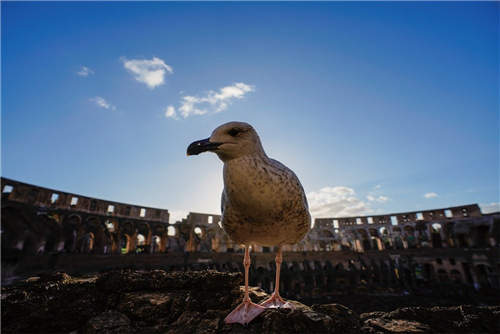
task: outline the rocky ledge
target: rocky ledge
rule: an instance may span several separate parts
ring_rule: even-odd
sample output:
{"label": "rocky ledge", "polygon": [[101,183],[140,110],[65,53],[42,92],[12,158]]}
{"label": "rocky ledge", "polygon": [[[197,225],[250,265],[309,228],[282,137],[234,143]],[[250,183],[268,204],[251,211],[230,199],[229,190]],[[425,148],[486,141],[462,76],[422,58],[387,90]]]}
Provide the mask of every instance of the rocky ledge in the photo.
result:
{"label": "rocky ledge", "polygon": [[[500,333],[500,306],[479,307],[473,306],[443,307],[422,307],[400,308],[390,312],[372,312],[359,315],[344,306],[337,304],[315,305],[311,307],[295,302],[296,309],[267,309],[246,327],[238,324],[226,325],[223,319],[242,299],[241,274],[211,271],[191,272],[166,272],[161,270],[141,271],[123,270],[103,273],[93,277],[79,278],[60,273],[28,279],[17,285],[2,288],[2,333],[281,333],[496,333]],[[259,302],[269,296],[259,288],[251,288],[252,300]]]}

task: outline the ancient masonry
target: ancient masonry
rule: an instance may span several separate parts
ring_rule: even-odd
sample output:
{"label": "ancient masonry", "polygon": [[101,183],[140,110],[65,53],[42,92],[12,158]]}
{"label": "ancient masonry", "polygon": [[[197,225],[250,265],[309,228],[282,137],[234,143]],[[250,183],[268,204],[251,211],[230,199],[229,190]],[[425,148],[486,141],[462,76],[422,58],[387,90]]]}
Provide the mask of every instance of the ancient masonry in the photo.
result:
{"label": "ancient masonry", "polygon": [[[241,247],[231,242],[220,226],[220,215],[191,213],[182,221],[169,224],[169,210],[113,202],[31,185],[2,177],[2,268],[9,261],[37,258],[38,266],[43,267],[42,257],[55,254],[66,256],[73,264],[84,255],[86,262],[98,269],[104,255],[108,264],[114,262],[123,264],[133,257],[133,263],[147,262],[152,265],[190,266],[223,270],[241,269]],[[327,218],[316,219],[312,230],[301,243],[285,248],[285,272],[316,270],[337,272],[336,283],[340,279],[374,282],[397,280],[405,277],[412,282],[433,279],[459,281],[475,287],[482,286],[500,289],[500,213],[482,214],[477,204],[449,208],[361,217]],[[273,249],[256,246],[253,251],[256,258],[253,281],[272,289]],[[328,284],[327,276],[321,282],[316,279],[314,284]],[[269,279],[263,272],[270,271]],[[259,282],[258,270],[262,276]]]}

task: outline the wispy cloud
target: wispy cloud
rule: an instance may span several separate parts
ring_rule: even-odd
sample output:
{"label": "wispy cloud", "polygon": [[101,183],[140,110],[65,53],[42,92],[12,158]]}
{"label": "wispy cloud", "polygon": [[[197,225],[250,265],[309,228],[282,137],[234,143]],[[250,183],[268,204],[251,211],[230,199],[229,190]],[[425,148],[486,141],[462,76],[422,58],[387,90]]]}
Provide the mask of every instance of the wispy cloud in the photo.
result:
{"label": "wispy cloud", "polygon": [[373,211],[367,204],[356,196],[354,189],[343,186],[336,186],[334,187],[325,187],[315,192],[311,192],[306,195],[309,203],[311,215],[315,218],[324,217],[330,217],[353,216],[367,214]]}
{"label": "wispy cloud", "polygon": [[438,197],[438,194],[434,192],[429,192],[425,194],[422,196],[428,199],[433,198],[434,198]]}
{"label": "wispy cloud", "polygon": [[97,96],[90,99],[90,101],[94,103],[98,106],[105,109],[112,110],[116,110],[116,106],[113,105],[100,96]]}
{"label": "wispy cloud", "polygon": [[491,202],[493,203],[484,204],[480,204],[481,212],[484,213],[500,212],[500,202]]}
{"label": "wispy cloud", "polygon": [[372,191],[368,192],[366,199],[371,202],[384,203],[390,200],[390,198],[386,196],[380,194],[380,189],[382,188],[382,184],[378,184],[374,186]]}
{"label": "wispy cloud", "polygon": [[[178,112],[184,119],[192,115],[202,115],[210,113],[217,113],[226,110],[232,102],[238,99],[243,99],[246,94],[254,91],[254,86],[239,82],[232,85],[223,87],[217,91],[210,90],[204,96],[194,96],[186,95],[181,97],[180,105],[177,109]],[[166,108],[171,111],[168,117],[177,118],[177,113],[175,110],[174,106],[171,105]]]}
{"label": "wispy cloud", "polygon": [[87,77],[94,74],[94,72],[91,68],[84,66],[82,66],[80,70],[76,74],[82,77]]}
{"label": "wispy cloud", "polygon": [[169,107],[165,108],[165,117],[169,118],[178,119],[175,109],[173,106],[167,106]]}
{"label": "wispy cloud", "polygon": [[157,57],[153,57],[151,60],[145,59],[130,59],[122,58],[124,68],[128,70],[134,77],[138,81],[147,85],[151,89],[164,84],[164,79],[167,74],[173,73],[172,67],[168,65],[161,59]]}
{"label": "wispy cloud", "polygon": [[383,203],[387,202],[389,199],[389,197],[381,195],[377,196],[375,196],[370,194],[365,197],[369,200],[369,201]]}

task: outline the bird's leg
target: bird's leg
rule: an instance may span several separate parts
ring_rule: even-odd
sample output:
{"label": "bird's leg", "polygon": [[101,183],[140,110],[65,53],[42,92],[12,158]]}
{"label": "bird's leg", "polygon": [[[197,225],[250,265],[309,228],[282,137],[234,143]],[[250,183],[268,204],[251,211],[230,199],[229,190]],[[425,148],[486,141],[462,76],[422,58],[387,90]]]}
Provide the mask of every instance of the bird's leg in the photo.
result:
{"label": "bird's leg", "polygon": [[275,260],[276,264],[276,275],[275,290],[269,299],[265,300],[261,305],[267,308],[281,308],[279,307],[288,308],[294,308],[292,304],[283,300],[279,293],[280,273],[281,266],[282,260],[282,249],[279,245]]}
{"label": "bird's leg", "polygon": [[243,302],[234,309],[225,319],[225,323],[240,323],[245,325],[256,317],[265,310],[265,307],[259,305],[252,302],[249,296],[248,285],[248,276],[250,264],[251,262],[249,254],[249,246],[245,244],[245,255],[243,263],[245,268],[245,290],[244,295]]}

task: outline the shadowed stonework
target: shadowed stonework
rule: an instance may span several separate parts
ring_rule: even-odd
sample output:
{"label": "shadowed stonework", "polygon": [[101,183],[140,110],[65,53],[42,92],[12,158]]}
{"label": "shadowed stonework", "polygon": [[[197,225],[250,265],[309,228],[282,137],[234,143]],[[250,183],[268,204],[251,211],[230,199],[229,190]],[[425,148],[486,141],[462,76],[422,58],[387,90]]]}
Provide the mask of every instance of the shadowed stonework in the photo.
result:
{"label": "shadowed stonework", "polygon": [[[359,292],[380,291],[422,293],[429,295],[450,291],[462,296],[469,296],[471,291],[482,290],[487,295],[500,289],[500,213],[482,214],[477,204],[458,207],[365,217],[316,219],[314,227],[302,242],[293,246],[285,246],[282,268],[282,281],[285,288],[284,297],[313,302],[317,300],[328,301],[334,296],[350,291]],[[35,186],[2,178],[2,280],[4,284],[23,277],[59,270],[72,274],[90,273],[115,268],[182,270],[213,269],[226,272],[243,272],[241,247],[230,240],[220,226],[220,215],[191,213],[182,221],[169,224],[169,210],[144,207],[93,198]],[[267,247],[254,247],[251,252],[252,264],[249,283],[272,292],[274,281],[274,249]]]}

